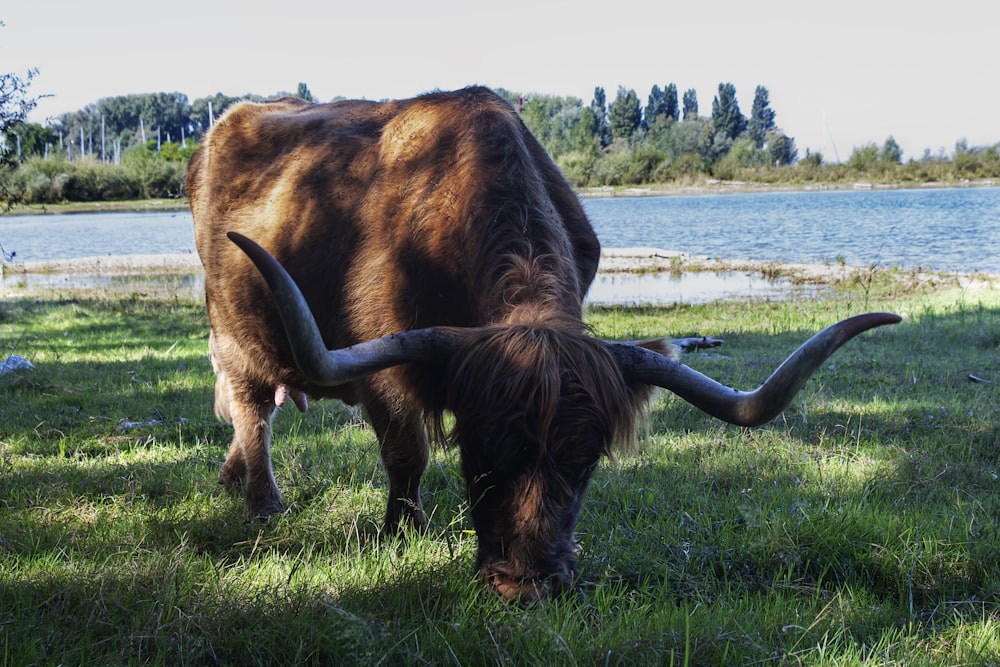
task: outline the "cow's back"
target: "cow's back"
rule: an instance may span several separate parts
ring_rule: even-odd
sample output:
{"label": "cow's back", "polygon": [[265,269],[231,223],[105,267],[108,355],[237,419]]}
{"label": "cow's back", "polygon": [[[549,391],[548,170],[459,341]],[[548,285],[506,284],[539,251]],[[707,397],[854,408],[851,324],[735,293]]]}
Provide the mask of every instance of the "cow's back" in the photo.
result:
{"label": "cow's back", "polygon": [[395,102],[346,102],[316,105],[296,100],[237,105],[214,126],[192,160],[188,181],[197,249],[205,267],[207,300],[213,331],[229,331],[263,374],[297,386],[302,384],[290,360],[278,319],[255,268],[224,235],[234,229],[260,243],[286,267],[302,289],[329,346],[338,347],[408,329],[438,325],[471,326],[491,323],[503,317],[507,288],[497,289],[511,271],[511,257],[543,263],[556,306],[579,318],[581,299],[595,273],[599,246],[575,195],[507,102],[485,89],[470,89]]}

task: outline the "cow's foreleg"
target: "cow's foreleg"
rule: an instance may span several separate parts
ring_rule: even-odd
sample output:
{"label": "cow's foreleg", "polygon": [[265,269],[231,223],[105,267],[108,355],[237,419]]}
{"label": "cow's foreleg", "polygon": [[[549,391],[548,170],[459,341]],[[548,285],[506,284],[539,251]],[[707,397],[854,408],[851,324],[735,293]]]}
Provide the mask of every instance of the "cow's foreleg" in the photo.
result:
{"label": "cow's foreleg", "polygon": [[250,516],[265,517],[280,513],[285,509],[274,478],[270,457],[271,419],[275,409],[273,392],[265,389],[253,390],[246,388],[240,389],[234,386],[230,402],[230,408],[234,429],[234,437],[225,462],[220,473],[220,483],[229,488],[241,485]]}
{"label": "cow's foreleg", "polygon": [[420,501],[420,481],[428,463],[429,445],[426,430],[420,414],[415,411],[403,411],[396,413],[387,408],[380,399],[366,400],[366,409],[380,442],[380,453],[389,483],[389,492],[384,526],[387,531],[395,531],[404,523],[423,529],[426,525],[426,518]]}

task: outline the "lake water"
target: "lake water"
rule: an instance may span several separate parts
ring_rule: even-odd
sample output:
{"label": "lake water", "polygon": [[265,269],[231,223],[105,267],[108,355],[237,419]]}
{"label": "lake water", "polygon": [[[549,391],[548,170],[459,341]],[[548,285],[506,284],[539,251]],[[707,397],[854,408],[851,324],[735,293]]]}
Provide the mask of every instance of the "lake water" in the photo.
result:
{"label": "lake water", "polygon": [[585,200],[584,205],[604,247],[652,246],[718,258],[817,263],[836,262],[839,258],[851,266],[871,266],[1000,273],[1000,188],[974,188],[793,192]]}
{"label": "lake water", "polygon": [[127,212],[48,215],[0,216],[0,243],[7,254],[15,252],[17,261],[56,260],[96,256],[135,254],[195,253],[192,216],[188,210],[158,212]]}
{"label": "lake water", "polygon": [[[654,247],[719,258],[788,262],[829,263],[842,261],[850,265],[1000,273],[1000,188],[974,188],[795,192],[588,199],[582,202],[605,248]],[[191,216],[188,211],[139,213],[99,213],[35,216],[0,216],[0,243],[7,254],[14,252],[18,261],[48,260],[126,254],[195,253]],[[794,290],[789,282],[740,273],[641,276],[601,276],[588,297],[598,303],[663,303],[704,301],[736,295],[778,299]],[[34,279],[59,284],[60,275]]]}

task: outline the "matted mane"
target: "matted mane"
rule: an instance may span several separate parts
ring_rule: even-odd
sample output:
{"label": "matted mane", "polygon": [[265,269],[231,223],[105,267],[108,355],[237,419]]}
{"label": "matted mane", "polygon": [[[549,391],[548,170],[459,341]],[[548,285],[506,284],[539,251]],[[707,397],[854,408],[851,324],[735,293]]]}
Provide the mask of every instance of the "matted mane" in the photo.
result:
{"label": "matted mane", "polygon": [[[457,351],[446,370],[445,385],[448,389],[443,406],[462,418],[455,426],[454,438],[462,442],[467,430],[482,434],[484,429],[498,429],[513,441],[526,439],[535,443],[542,452],[559,444],[573,446],[572,430],[585,424],[597,427],[608,455],[614,443],[629,444],[634,438],[637,424],[650,393],[647,385],[630,386],[602,342],[587,335],[579,321],[561,320],[483,327]],[[441,410],[431,418],[440,435]]]}

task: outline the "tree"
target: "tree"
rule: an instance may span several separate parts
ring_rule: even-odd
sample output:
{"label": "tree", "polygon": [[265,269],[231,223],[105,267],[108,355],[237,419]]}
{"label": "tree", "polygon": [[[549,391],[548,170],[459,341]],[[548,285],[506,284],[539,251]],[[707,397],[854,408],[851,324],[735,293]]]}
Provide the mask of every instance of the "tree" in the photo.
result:
{"label": "tree", "polygon": [[[103,133],[105,139],[105,150],[110,150],[107,143],[116,139],[126,147],[139,141],[153,139],[162,142],[180,140],[182,135],[186,137],[192,134],[188,97],[181,92],[136,94],[99,99],[96,106],[90,105],[84,109],[84,113],[64,114],[60,119],[60,128],[71,138],[78,137],[81,128],[88,138],[93,134],[99,142]],[[100,144],[91,148],[88,141],[88,152],[100,153]]]}
{"label": "tree", "polygon": [[47,148],[58,143],[58,135],[50,128],[26,121],[19,124],[11,133],[17,138],[20,156],[33,156],[44,157],[47,153]]}
{"label": "tree", "polygon": [[294,97],[304,100],[308,102],[315,102],[316,100],[306,84],[303,82],[299,82]]}
{"label": "tree", "polygon": [[647,104],[643,118],[643,123],[647,128],[652,126],[660,116],[665,115],[666,109],[666,100],[665,95],[658,85],[654,84],[649,95]]}
{"label": "tree", "polygon": [[619,87],[617,97],[609,108],[609,123],[613,138],[629,138],[639,129],[642,117],[641,106],[636,92],[632,89],[627,90],[623,87]]}
{"label": "tree", "polygon": [[798,156],[797,149],[793,138],[789,137],[778,130],[774,129],[769,131],[766,135],[765,139],[767,156],[770,164],[774,166],[781,166],[793,164],[796,160]]}
{"label": "tree", "polygon": [[601,147],[600,136],[600,124],[595,110],[591,107],[585,107],[580,110],[577,123],[571,128],[570,139],[572,150],[587,154],[597,153]]}
{"label": "tree", "polygon": [[0,136],[3,140],[0,144],[0,167],[12,166],[16,160],[16,146],[10,145],[10,138],[17,127],[24,122],[28,114],[33,110],[37,103],[37,99],[29,97],[28,93],[32,80],[37,74],[37,70],[29,70],[23,78],[17,74],[9,73],[0,74]]}
{"label": "tree", "polygon": [[804,165],[811,168],[819,168],[823,163],[824,158],[821,152],[812,152],[807,147],[805,155],[800,161],[800,165]]}
{"label": "tree", "polygon": [[534,95],[527,99],[523,96],[518,96],[518,100],[524,100],[520,111],[522,119],[527,127],[540,142],[549,154],[554,157],[571,150],[574,142],[573,126],[580,122],[580,114],[583,104],[579,98],[544,95]]}
{"label": "tree", "polygon": [[599,86],[595,88],[591,107],[595,113],[598,123],[598,134],[602,148],[610,144],[612,139],[610,128],[608,122],[608,112],[605,89]]}
{"label": "tree", "polygon": [[706,163],[710,157],[711,139],[711,128],[709,120],[704,118],[693,118],[679,122],[668,120],[661,120],[651,131],[646,140],[651,143],[662,152],[671,160],[677,160],[686,155],[696,157],[699,163]]}
{"label": "tree", "polygon": [[758,149],[763,147],[768,133],[776,129],[775,118],[776,114],[769,106],[769,92],[764,86],[758,85],[756,89],[750,117],[747,127],[748,132]]}
{"label": "tree", "polygon": [[900,164],[902,161],[902,150],[894,138],[895,137],[889,136],[884,143],[879,155],[880,161],[885,164]]}
{"label": "tree", "polygon": [[683,121],[692,120],[698,117],[699,110],[696,90],[692,88],[687,90],[683,95]]}
{"label": "tree", "polygon": [[716,134],[724,139],[735,140],[746,130],[747,121],[741,112],[737,103],[735,86],[731,83],[720,83],[717,96],[713,99],[712,112],[712,119]]}
{"label": "tree", "polygon": [[[27,71],[23,77],[13,73],[0,73],[0,169],[14,168],[17,160],[16,146],[10,146],[8,142],[14,130],[27,119],[27,115],[37,106],[37,99],[28,95],[33,78],[37,75],[37,70],[32,69]],[[18,197],[3,187],[0,194],[3,198],[4,206],[8,209],[17,203]],[[5,25],[0,21],[0,28]]]}
{"label": "tree", "polygon": [[[680,116],[678,112],[678,97],[676,84],[672,83],[665,87],[664,92],[664,115],[675,120],[679,120]],[[695,107],[698,105],[695,101]]]}
{"label": "tree", "polygon": [[187,95],[177,92],[170,93],[157,93],[144,96],[141,114],[147,132],[152,136],[160,136],[162,141],[179,140],[182,130],[186,131],[188,124],[188,111],[189,105]]}

